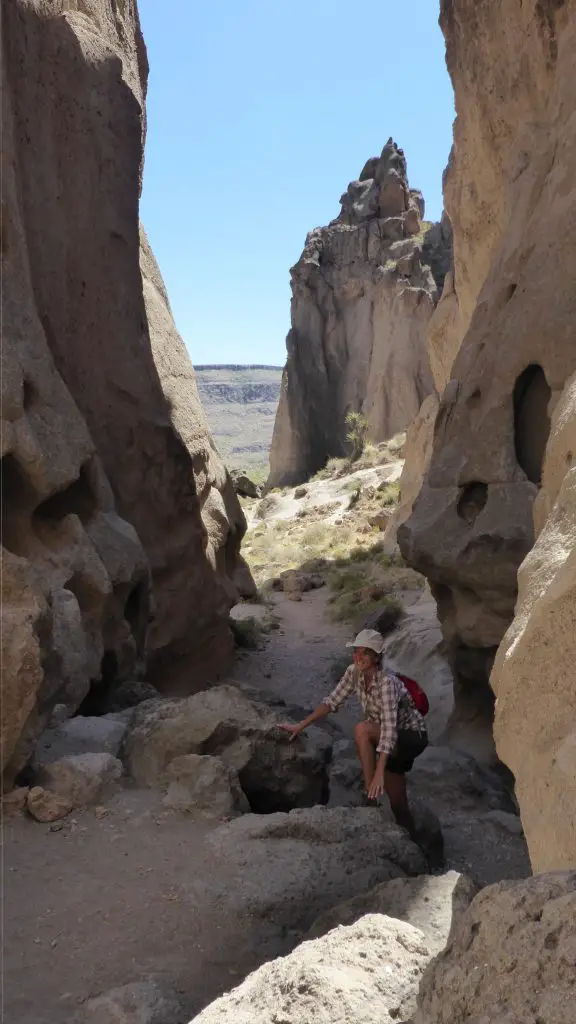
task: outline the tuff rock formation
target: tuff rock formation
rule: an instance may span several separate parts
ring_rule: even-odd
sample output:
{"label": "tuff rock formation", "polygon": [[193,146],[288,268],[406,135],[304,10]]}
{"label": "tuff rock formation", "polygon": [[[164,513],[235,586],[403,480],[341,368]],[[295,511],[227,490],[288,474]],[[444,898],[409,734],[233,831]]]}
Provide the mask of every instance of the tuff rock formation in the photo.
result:
{"label": "tuff rock formation", "polygon": [[357,181],[351,182],[341,200],[341,214],[326,227],[314,229],[307,237],[302,255],[291,271],[292,298],[291,329],[287,338],[288,354],[270,456],[270,486],[300,483],[320,468],[329,457],[345,454],[348,411],[362,411],[369,423],[369,437],[379,442],[404,429],[414,419],[424,398],[434,391],[426,344],[426,328],[436,300],[436,280],[441,287],[451,246],[450,229],[445,223],[426,233],[423,227],[424,202],[421,193],[409,188],[404,153],[390,138],[379,157],[368,160]]}
{"label": "tuff rock formation", "polygon": [[566,1024],[573,1019],[576,993],[576,872],[545,874],[521,881],[500,883],[481,890],[465,913],[456,919],[448,946],[427,969],[422,980],[414,1024],[466,1024]]}
{"label": "tuff rock formation", "polygon": [[552,414],[552,427],[544,464],[542,486],[534,506],[535,529],[538,539],[519,571],[519,592],[515,618],[499,649],[491,679],[496,696],[495,736],[498,752],[513,772],[533,869],[543,871],[573,867],[576,863],[576,699],[573,668],[576,661],[576,464],[576,374],[570,378]]}
{"label": "tuff rock formation", "polygon": [[13,0],[3,11],[3,196],[1,249],[3,288],[2,483],[3,501],[3,760],[8,783],[26,763],[55,702],[76,710],[92,686],[133,679],[142,672],[150,607],[151,569],[155,618],[148,640],[152,677],[164,685],[180,678],[186,657],[186,687],[197,686],[195,673],[214,672],[228,660],[232,643],[227,624],[244,521],[228,476],[213,447],[193,387],[191,366],[173,324],[161,279],[144,239],[141,275],[138,206],[142,164],[147,64],[135,0]]}
{"label": "tuff rock formation", "polygon": [[[498,750],[515,771],[530,845],[540,866],[573,862],[576,850],[560,806],[574,804],[574,770],[554,767],[554,783],[549,777],[555,757],[565,762],[576,698],[563,678],[568,666],[575,618],[569,553],[573,532],[574,508],[569,473],[574,449],[568,441],[573,414],[566,394],[560,439],[548,441],[556,404],[576,367],[574,274],[576,267],[576,130],[573,89],[576,72],[576,11],[573,2],[479,4],[471,0],[443,0],[441,17],[457,108],[453,150],[445,181],[445,204],[454,232],[454,273],[446,276],[443,296],[431,323],[430,360],[441,399],[435,420],[429,468],[411,515],[398,533],[401,550],[410,563],[427,575],[438,606],[444,635],[456,676],[456,705],[451,737],[481,757],[492,758],[493,694],[488,682],[496,651],[515,613],[518,567],[533,545],[532,505],[545,479],[537,504],[537,532],[542,531],[539,546],[522,572],[523,590],[518,616],[496,671]],[[545,827],[555,818],[559,845],[554,849]]]}

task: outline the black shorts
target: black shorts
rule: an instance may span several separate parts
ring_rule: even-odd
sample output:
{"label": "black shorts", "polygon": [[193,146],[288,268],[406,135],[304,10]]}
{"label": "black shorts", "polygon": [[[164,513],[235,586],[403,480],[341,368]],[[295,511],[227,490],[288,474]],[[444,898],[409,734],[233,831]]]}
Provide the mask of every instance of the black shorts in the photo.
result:
{"label": "black shorts", "polygon": [[386,770],[396,774],[405,774],[412,769],[414,761],[426,748],[428,744],[427,733],[414,730],[399,730],[396,744],[389,756],[386,763]]}

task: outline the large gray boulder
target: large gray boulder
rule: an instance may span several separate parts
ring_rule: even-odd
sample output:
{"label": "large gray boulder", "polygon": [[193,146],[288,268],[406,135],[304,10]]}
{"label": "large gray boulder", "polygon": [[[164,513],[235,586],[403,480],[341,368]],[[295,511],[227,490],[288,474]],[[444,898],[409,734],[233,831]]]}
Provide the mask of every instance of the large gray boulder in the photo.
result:
{"label": "large gray boulder", "polygon": [[545,874],[521,881],[500,883],[482,890],[456,924],[449,945],[431,965],[424,976],[420,992],[417,1024],[562,1024],[573,1022],[576,994],[576,871]]}
{"label": "large gray boulder", "polygon": [[219,758],[206,755],[189,754],[175,758],[167,768],[168,789],[162,804],[169,808],[185,812],[194,817],[221,818],[231,818],[250,810],[249,803],[239,784],[237,773]]}
{"label": "large gray boulder", "polygon": [[328,766],[331,756],[331,741],[321,729],[312,729],[292,744],[278,724],[282,719],[277,712],[264,704],[250,699],[235,686],[225,685],[201,692],[187,699],[146,702],[137,708],[123,747],[123,758],[128,771],[140,786],[160,786],[167,766],[177,757],[188,754],[215,754],[237,772],[252,809],[259,813],[303,807],[325,802],[328,797]]}
{"label": "large gray boulder", "polygon": [[126,729],[126,723],[105,717],[92,717],[76,716],[45,732],[42,736],[36,750],[36,760],[40,763],[48,763],[69,755],[89,753],[105,753],[117,758]]}
{"label": "large gray boulder", "polygon": [[221,897],[234,913],[273,918],[275,922],[290,928],[307,929],[319,915],[337,903],[370,889],[377,884],[394,878],[423,874],[427,869],[426,861],[421,851],[408,837],[405,831],[387,821],[377,809],[317,806],[264,816],[246,815],[213,831],[207,839],[217,859],[230,871],[234,872],[233,879],[222,888]]}
{"label": "large gray boulder", "polygon": [[122,763],[111,755],[104,753],[87,753],[78,755],[68,756],[42,766],[37,775],[38,784],[52,793],[69,801],[72,807],[79,808],[98,802],[122,777]]}
{"label": "large gray boulder", "polygon": [[195,1024],[311,1024],[382,1024],[386,1021],[404,1021],[413,1013],[418,981],[431,955],[422,933],[408,924],[379,915],[369,915],[350,927],[339,927],[321,938],[303,943],[287,956],[265,964],[249,976],[240,986],[216,1000],[195,1018]]}

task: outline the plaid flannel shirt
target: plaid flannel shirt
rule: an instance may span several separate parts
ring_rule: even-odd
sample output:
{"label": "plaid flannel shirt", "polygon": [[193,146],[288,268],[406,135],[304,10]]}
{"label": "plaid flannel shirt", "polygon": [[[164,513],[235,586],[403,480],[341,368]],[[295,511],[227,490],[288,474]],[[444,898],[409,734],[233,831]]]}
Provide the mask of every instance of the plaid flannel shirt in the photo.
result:
{"label": "plaid flannel shirt", "polygon": [[408,691],[400,679],[389,670],[379,670],[367,683],[362,674],[354,665],[350,665],[342,678],[330,695],[322,700],[333,712],[337,711],[347,698],[354,693],[359,700],[367,719],[380,725],[380,735],[377,751],[388,756],[397,742],[398,729],[425,732],[426,728],[423,717],[417,709]]}

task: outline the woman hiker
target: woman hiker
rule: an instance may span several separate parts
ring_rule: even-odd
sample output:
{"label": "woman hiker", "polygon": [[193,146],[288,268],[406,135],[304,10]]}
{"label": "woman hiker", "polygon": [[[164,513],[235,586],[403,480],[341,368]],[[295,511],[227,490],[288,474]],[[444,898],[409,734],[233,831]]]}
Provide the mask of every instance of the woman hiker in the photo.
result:
{"label": "woman hiker", "polygon": [[358,698],[366,718],[355,726],[355,737],[364,780],[367,805],[375,805],[379,796],[386,790],[396,822],[407,830],[411,837],[415,839],[416,827],[408,804],[405,774],[412,769],[414,759],[426,749],[428,739],[424,719],[402,681],[393,673],[383,668],[382,658],[385,642],[381,634],[366,628],[345,646],[353,648],[353,661],[331,694],[305,719],[297,724],[283,724],[282,729],[291,734],[290,743],[312,723],[337,710],[353,692]]}

